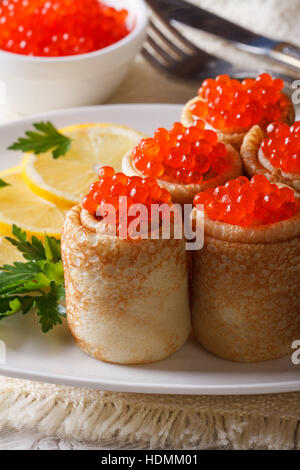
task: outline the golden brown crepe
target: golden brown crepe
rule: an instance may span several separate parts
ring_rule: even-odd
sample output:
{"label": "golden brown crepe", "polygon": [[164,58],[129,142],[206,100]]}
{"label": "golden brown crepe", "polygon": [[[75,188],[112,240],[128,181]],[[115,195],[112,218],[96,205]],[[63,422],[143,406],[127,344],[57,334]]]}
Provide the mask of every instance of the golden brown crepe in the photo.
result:
{"label": "golden brown crepe", "polygon": [[[194,252],[193,265],[192,298],[192,321],[196,337],[207,350],[223,358],[241,362],[252,362],[268,360],[290,354],[292,341],[300,337],[300,212],[291,218],[270,225],[245,228],[211,220],[205,215],[205,241],[203,250]],[[202,214],[194,209],[193,218],[202,217]]]}
{"label": "golden brown crepe", "polygon": [[68,325],[80,348],[95,358],[112,363],[131,364],[147,363],[164,359],[179,349],[185,342],[190,331],[190,316],[188,296],[187,263],[184,240],[142,239],[122,239],[109,233],[105,224],[96,220],[93,216],[79,206],[76,206],[67,213],[62,236],[62,252],[65,275]]}

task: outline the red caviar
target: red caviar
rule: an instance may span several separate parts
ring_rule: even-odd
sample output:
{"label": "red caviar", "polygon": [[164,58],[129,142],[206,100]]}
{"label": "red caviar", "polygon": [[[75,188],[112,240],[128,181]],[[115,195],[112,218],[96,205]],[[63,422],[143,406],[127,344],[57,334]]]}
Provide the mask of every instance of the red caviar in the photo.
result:
{"label": "red caviar", "polygon": [[295,198],[295,194],[292,189],[285,187],[280,188],[275,184],[271,184],[264,175],[255,175],[250,181],[244,176],[238,177],[237,179],[228,181],[224,186],[220,186],[197,194],[194,199],[194,205],[200,204],[204,204],[204,210],[210,219],[234,225],[246,226],[261,225],[272,223],[287,219],[294,215],[299,209],[299,201]]}
{"label": "red caviar", "polygon": [[[89,193],[82,199],[82,207],[93,215],[100,218],[106,216],[104,204],[110,204],[115,208],[116,216],[117,234],[120,229],[120,224],[125,223],[127,227],[135,217],[128,216],[128,210],[134,204],[141,204],[145,205],[148,211],[148,218],[147,216],[148,225],[151,221],[151,204],[170,204],[171,200],[171,196],[167,190],[159,186],[154,178],[144,178],[137,176],[129,177],[120,172],[115,172],[113,168],[109,166],[103,166],[98,171],[99,180],[91,184]],[[120,218],[124,215],[120,213],[120,196],[126,196],[127,210],[127,221]]]}
{"label": "red caviar", "polygon": [[264,154],[270,161],[273,166],[281,169],[285,172],[296,173],[300,173],[300,121],[296,121],[291,127],[284,123],[279,121],[270,124],[267,128],[268,137],[262,142],[262,149]]}
{"label": "red caviar", "polygon": [[269,74],[263,73],[255,79],[246,79],[241,82],[231,78],[227,75],[221,75],[213,79],[206,79],[200,88],[198,93],[202,100],[197,102],[191,106],[191,110],[194,116],[204,119],[208,123],[215,129],[227,132],[236,132],[250,129],[254,124],[260,124],[263,128],[270,122],[280,119],[283,110],[287,107],[288,101],[287,97],[281,91],[284,85],[283,81],[277,78],[273,79]]}
{"label": "red caviar", "polygon": [[211,176],[225,172],[230,166],[230,162],[227,156],[226,148],[224,144],[218,142],[216,133],[210,130],[204,129],[204,121],[195,121],[191,127],[186,127],[178,122],[174,123],[170,130],[163,128],[159,128],[156,130],[153,138],[144,139],[133,149],[133,161],[136,169],[146,176],[172,181],[184,184],[201,183],[204,177],[210,172]]}
{"label": "red caviar", "polygon": [[15,53],[27,55],[55,57],[86,53],[104,48],[124,38],[130,32],[125,22],[129,13],[125,10],[117,10],[97,0],[2,0],[0,4],[0,49]]}

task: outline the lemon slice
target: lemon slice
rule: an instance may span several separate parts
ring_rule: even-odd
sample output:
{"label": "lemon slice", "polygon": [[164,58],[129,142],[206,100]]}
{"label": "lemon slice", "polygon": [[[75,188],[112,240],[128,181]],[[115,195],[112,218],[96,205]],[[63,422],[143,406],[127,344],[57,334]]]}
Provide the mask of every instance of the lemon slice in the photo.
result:
{"label": "lemon slice", "polygon": [[59,238],[63,223],[65,211],[61,208],[56,207],[53,203],[49,202],[33,193],[24,182],[22,176],[22,171],[21,167],[16,167],[6,171],[0,172],[0,178],[10,185],[0,188],[0,235],[10,235],[12,224],[18,225],[30,235],[35,235],[41,239],[45,232]]}
{"label": "lemon slice", "polygon": [[0,267],[4,265],[5,264],[11,264],[15,262],[16,261],[26,261],[23,257],[21,252],[7,240],[3,237],[0,237]]}
{"label": "lemon slice", "polygon": [[40,196],[63,207],[68,208],[81,201],[82,196],[88,192],[90,184],[97,178],[97,171],[101,165],[112,165],[117,171],[121,171],[122,158],[144,135],[137,131],[120,125],[99,123],[100,124],[85,124],[68,127],[60,131],[72,139],[71,149],[64,155],[55,160],[50,152],[36,155],[30,153],[25,155],[22,163],[24,180],[31,190]]}

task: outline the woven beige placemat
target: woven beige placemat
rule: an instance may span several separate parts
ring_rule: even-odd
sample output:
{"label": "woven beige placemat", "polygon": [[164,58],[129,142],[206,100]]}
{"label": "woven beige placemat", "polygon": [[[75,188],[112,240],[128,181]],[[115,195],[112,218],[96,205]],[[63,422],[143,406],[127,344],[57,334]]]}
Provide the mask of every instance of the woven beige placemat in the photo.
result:
{"label": "woven beige placemat", "polygon": [[[271,395],[235,396],[183,396],[128,394],[85,390],[0,377],[0,434],[6,429],[35,430],[41,435],[56,436],[61,438],[103,443],[116,439],[121,446],[135,445],[141,447],[181,449],[209,449],[213,448],[300,449],[300,393],[291,393]],[[300,27],[299,22],[300,4],[298,0],[286,2],[279,0],[214,0],[194,0],[195,4],[200,4],[260,33],[288,40],[300,45]],[[137,102],[184,103],[196,93],[197,85],[178,83],[164,77],[155,71],[139,57],[125,82],[111,99],[111,103]],[[236,50],[222,41],[213,39],[207,35],[186,30],[188,36],[206,49],[246,67],[261,65],[263,61]]]}
{"label": "woven beige placemat", "polygon": [[206,396],[154,395],[95,391],[12,379],[0,379],[0,430],[5,427],[19,429],[34,429],[42,435],[88,441],[106,442],[114,438],[123,446],[135,445],[140,447],[182,449],[210,449],[214,448],[255,449],[300,449],[300,393],[293,393],[269,395],[235,396]]}

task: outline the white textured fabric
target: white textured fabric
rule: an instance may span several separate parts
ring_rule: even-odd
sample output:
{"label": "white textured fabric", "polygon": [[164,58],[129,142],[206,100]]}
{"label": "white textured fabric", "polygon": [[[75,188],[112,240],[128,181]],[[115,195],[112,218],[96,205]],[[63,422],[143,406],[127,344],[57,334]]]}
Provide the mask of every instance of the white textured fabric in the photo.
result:
{"label": "white textured fabric", "polygon": [[[300,393],[242,396],[209,396],[151,395],[95,391],[48,384],[43,384],[21,380],[0,378],[0,430],[7,430],[2,435],[2,441],[6,437],[5,444],[20,446],[20,434],[15,444],[11,440],[11,429],[21,430],[24,437],[24,445],[44,446],[63,445],[77,446],[85,441],[87,446],[166,449],[203,449],[222,448],[245,449],[300,449]],[[33,444],[29,438],[34,429],[37,434]]]}
{"label": "white textured fabric", "polygon": [[[73,449],[152,448],[191,449],[236,448],[300,449],[300,393],[258,396],[212,397],[160,396],[100,392],[0,378],[0,449]],[[286,40],[300,45],[300,0],[250,0],[191,0],[259,33]],[[197,84],[180,83],[165,77],[155,71],[139,57],[135,62],[128,77],[109,102],[114,103],[136,102],[183,103],[197,93]],[[206,34],[185,28],[186,35],[201,47],[241,66],[256,68],[266,64],[264,60],[239,51],[224,42]],[[9,109],[6,117],[13,117]]]}

